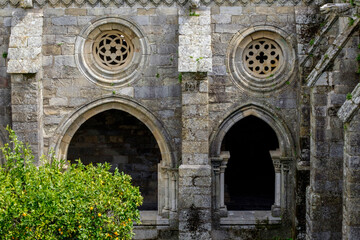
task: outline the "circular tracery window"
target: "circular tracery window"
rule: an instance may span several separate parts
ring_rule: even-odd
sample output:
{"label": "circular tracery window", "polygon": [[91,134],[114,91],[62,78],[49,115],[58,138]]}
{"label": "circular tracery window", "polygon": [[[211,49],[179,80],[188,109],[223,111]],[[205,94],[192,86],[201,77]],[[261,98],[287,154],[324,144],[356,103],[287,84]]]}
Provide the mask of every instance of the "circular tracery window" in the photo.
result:
{"label": "circular tracery window", "polygon": [[131,60],[133,53],[133,46],[131,42],[128,37],[124,34],[118,31],[106,31],[99,36],[94,43],[94,47],[93,51],[94,57],[98,64],[106,69],[111,70],[118,70],[125,67]]}
{"label": "circular tracery window", "polygon": [[260,78],[265,78],[275,74],[274,73],[279,69],[279,67],[282,63],[282,52],[280,47],[275,41],[268,39],[263,38],[263,39],[256,40],[250,43],[246,48],[243,54],[244,61],[246,70],[253,75]]}
{"label": "circular tracery window", "polygon": [[[294,39],[280,29],[270,26],[257,26],[236,34],[229,44],[230,47],[228,51],[227,65],[231,78],[240,88],[248,90],[254,93],[269,93],[282,87],[285,83],[289,83],[295,77],[294,73],[296,57],[294,47]],[[289,36],[285,38],[282,36]]]}
{"label": "circular tracery window", "polygon": [[137,25],[129,20],[115,16],[111,17],[102,17],[89,23],[79,34],[76,40],[75,47],[75,57],[76,63],[79,69],[88,80],[104,87],[112,88],[118,86],[128,86],[129,83],[137,79],[139,79],[148,62],[150,49],[149,48],[148,41],[143,32]]}

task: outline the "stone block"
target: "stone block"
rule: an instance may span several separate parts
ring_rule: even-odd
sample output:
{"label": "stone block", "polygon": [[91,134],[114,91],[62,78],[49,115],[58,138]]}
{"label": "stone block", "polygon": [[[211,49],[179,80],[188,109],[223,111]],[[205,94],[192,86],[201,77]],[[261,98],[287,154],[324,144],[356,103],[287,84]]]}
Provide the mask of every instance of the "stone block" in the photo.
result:
{"label": "stone block", "polygon": [[231,21],[232,24],[238,24],[244,26],[246,26],[250,24],[250,16],[248,15],[242,15],[238,16],[232,16]]}
{"label": "stone block", "polygon": [[157,239],[158,232],[157,229],[140,229],[135,227],[134,231],[135,235],[133,238],[134,239],[139,239],[143,240],[152,239]]}
{"label": "stone block", "polygon": [[182,177],[191,177],[200,176],[204,177],[211,176],[211,167],[208,165],[186,165],[182,164],[179,168],[179,175]]}
{"label": "stone block", "polygon": [[[182,152],[185,153],[207,153],[208,151],[208,142],[199,142],[183,141],[182,148]],[[192,164],[191,162],[190,164]]]}
{"label": "stone block", "polygon": [[41,47],[42,45],[42,37],[38,36],[33,36],[35,37],[29,37],[28,40],[28,46],[31,47]]}
{"label": "stone block", "polygon": [[43,55],[47,56],[60,55],[61,53],[61,45],[45,45],[42,47],[42,51]]}
{"label": "stone block", "polygon": [[256,7],[255,10],[256,14],[260,14],[269,15],[274,13],[274,8],[269,7],[265,6],[258,6],[260,7]]}
{"label": "stone block", "polygon": [[360,239],[360,226],[351,226],[347,229],[349,229],[345,236],[350,240],[351,239]]}
{"label": "stone block", "polygon": [[232,19],[232,16],[228,14],[217,14],[219,15],[214,15],[210,16],[212,17],[212,23],[219,24],[227,24],[231,23]]}
{"label": "stone block", "polygon": [[220,6],[220,14],[238,15],[241,15],[242,13],[243,7],[224,6]]}
{"label": "stone block", "polygon": [[[51,17],[64,16],[65,14],[65,10],[62,8],[45,8],[43,13],[44,15],[44,17]],[[77,9],[75,10],[80,10],[78,9]],[[72,11],[74,11],[73,9]]]}
{"label": "stone block", "polygon": [[77,22],[77,17],[71,16],[63,16],[61,17],[56,17],[52,18],[52,24],[59,26],[66,26],[77,25],[78,21]]}
{"label": "stone block", "polygon": [[76,8],[68,8],[66,9],[65,10],[65,15],[78,16],[85,16],[87,14],[87,10],[86,9]]}
{"label": "stone block", "polygon": [[78,19],[78,25],[85,25],[87,24],[97,17],[94,16],[79,16]]}
{"label": "stone block", "polygon": [[74,46],[73,44],[62,44],[61,47],[61,51],[62,55],[73,55],[75,51]]}
{"label": "stone block", "polygon": [[59,55],[54,57],[54,65],[55,67],[60,66],[65,66],[76,67],[74,56],[75,55]]}
{"label": "stone block", "polygon": [[49,105],[54,106],[66,106],[68,103],[68,99],[66,98],[51,98],[49,101]]}
{"label": "stone block", "polygon": [[148,16],[133,16],[132,18],[137,24],[145,26],[143,25],[150,25],[150,17]]}
{"label": "stone block", "polygon": [[236,33],[243,28],[237,24],[215,24],[215,33]]}

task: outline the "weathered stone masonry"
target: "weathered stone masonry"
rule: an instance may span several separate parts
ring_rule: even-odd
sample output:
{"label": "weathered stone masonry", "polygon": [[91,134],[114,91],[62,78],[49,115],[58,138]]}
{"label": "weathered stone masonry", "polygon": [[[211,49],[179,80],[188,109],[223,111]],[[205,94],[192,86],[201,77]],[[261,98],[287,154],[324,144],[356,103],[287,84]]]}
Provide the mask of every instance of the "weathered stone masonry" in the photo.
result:
{"label": "weathered stone masonry", "polygon": [[[7,141],[5,128],[8,124],[15,130],[21,139],[29,143],[37,157],[54,149],[59,157],[79,157],[92,161],[84,151],[93,144],[100,144],[105,149],[94,149],[94,155],[103,153],[107,159],[130,171],[140,186],[147,179],[148,210],[141,211],[142,225],[135,227],[136,239],[271,239],[278,238],[309,239],[360,239],[360,195],[359,188],[360,142],[358,65],[359,25],[359,2],[354,0],[354,5],[340,1],[284,0],[244,0],[240,1],[202,0],[108,0],[0,0],[0,145]],[[238,157],[222,147],[224,138],[236,124],[250,116],[257,118],[272,129],[277,138],[278,147],[268,152],[270,170],[275,172],[273,181],[275,192],[271,208],[249,211],[227,209],[226,202],[230,197],[227,187],[231,183],[233,188],[244,184],[224,182],[227,171],[234,161],[254,161],[256,167],[261,161],[255,157]],[[255,174],[259,171],[255,168],[245,170],[259,178],[258,182],[270,182],[265,178]],[[268,137],[258,138],[259,149]],[[236,138],[246,141],[249,137],[241,135]],[[97,123],[92,122],[102,116],[108,116]],[[132,116],[140,121],[131,123]],[[87,135],[87,140],[81,141],[83,134]],[[245,184],[252,186],[251,180]]]}

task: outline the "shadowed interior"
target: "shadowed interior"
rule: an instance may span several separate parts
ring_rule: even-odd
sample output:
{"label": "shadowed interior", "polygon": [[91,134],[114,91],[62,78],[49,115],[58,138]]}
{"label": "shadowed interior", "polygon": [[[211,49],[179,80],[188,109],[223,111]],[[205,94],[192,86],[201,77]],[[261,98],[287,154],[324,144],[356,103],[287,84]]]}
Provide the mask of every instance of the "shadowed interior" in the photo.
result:
{"label": "shadowed interior", "polygon": [[135,117],[123,111],[115,110],[108,110],[94,116],[86,121],[78,130],[73,137],[69,146],[68,153],[68,159],[74,163],[79,157],[84,164],[94,163],[103,163],[108,162],[112,166],[110,171],[114,171],[116,167],[122,171],[132,176],[134,185],[139,186],[141,193],[144,198],[144,204],[138,209],[143,210],[157,210],[158,180],[157,168],[161,158],[161,154],[156,140],[150,130],[139,120]]}
{"label": "shadowed interior", "polygon": [[279,145],[276,134],[270,126],[259,118],[252,116],[248,116],[238,122],[228,131],[223,140],[222,147],[222,151],[230,151],[230,158],[225,171],[225,203],[228,210],[269,210],[274,203],[275,179],[275,171],[269,151],[277,149]]}

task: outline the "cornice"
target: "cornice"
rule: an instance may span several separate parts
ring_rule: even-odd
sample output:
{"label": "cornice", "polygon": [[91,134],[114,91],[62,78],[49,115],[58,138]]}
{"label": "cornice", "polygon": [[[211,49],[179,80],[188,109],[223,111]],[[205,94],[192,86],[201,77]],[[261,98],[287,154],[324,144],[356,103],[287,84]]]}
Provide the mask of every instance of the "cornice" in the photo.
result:
{"label": "cornice", "polygon": [[[28,7],[32,5],[35,7],[39,8],[47,6],[56,8],[59,7],[65,8],[68,7],[80,7],[84,6],[93,7],[109,7],[113,6],[115,7],[126,6],[131,7],[136,5],[143,6],[152,6],[154,7],[162,5],[165,6],[174,6],[172,5],[184,6],[193,1],[194,0],[0,0],[0,8],[11,8],[24,7],[23,2],[28,2],[24,5]],[[198,0],[201,2],[199,4],[203,6],[217,5],[222,6],[260,6],[258,5],[269,6],[276,5],[285,6],[310,5],[314,4],[318,5],[322,1],[310,0]]]}

